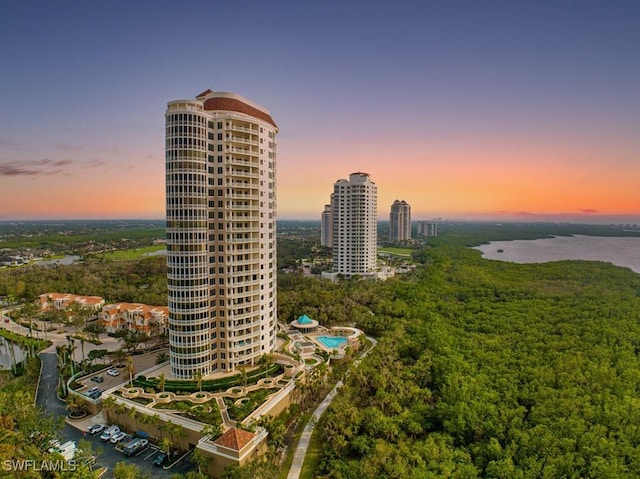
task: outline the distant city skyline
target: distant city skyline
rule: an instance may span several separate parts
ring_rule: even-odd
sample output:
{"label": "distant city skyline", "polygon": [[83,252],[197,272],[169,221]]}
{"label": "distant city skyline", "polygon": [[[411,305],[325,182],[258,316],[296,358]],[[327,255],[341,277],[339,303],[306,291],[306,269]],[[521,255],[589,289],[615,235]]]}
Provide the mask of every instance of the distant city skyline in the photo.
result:
{"label": "distant city skyline", "polygon": [[[212,14],[209,2],[116,2],[87,2],[64,6],[47,2],[13,2],[4,6],[0,26],[7,41],[0,44],[4,74],[0,79],[0,219],[164,218],[165,207],[164,104],[168,98],[192,98],[203,90],[233,91],[268,108],[278,121],[278,219],[319,219],[327,200],[327,187],[352,171],[367,171],[378,185],[379,220],[388,220],[388,207],[399,196],[411,204],[413,220],[566,221],[602,223],[640,223],[640,60],[639,1],[561,3],[555,2],[369,2],[366,7],[335,1],[307,4],[287,1],[270,4],[248,1],[242,7],[222,2]],[[242,18],[242,35],[236,22],[215,19]]]}

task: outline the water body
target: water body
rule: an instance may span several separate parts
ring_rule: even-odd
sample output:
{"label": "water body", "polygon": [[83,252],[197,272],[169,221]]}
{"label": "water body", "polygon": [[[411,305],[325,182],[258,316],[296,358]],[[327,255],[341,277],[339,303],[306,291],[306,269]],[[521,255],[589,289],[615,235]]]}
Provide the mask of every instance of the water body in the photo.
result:
{"label": "water body", "polygon": [[569,237],[559,237],[531,240],[497,241],[473,248],[480,250],[484,258],[519,263],[540,263],[564,260],[588,260],[608,262],[618,266],[627,267],[640,274],[640,237],[602,237],[577,235]]}
{"label": "water body", "polygon": [[82,256],[73,255],[69,255],[62,258],[50,260],[39,260],[32,263],[37,265],[48,266],[57,264],[64,265],[69,265],[74,263],[80,260]]}
{"label": "water body", "polygon": [[24,355],[22,350],[17,344],[7,341],[4,337],[0,337],[0,369],[11,369],[12,361],[11,351],[10,348],[12,348],[14,357],[16,362],[22,361],[24,359]]}

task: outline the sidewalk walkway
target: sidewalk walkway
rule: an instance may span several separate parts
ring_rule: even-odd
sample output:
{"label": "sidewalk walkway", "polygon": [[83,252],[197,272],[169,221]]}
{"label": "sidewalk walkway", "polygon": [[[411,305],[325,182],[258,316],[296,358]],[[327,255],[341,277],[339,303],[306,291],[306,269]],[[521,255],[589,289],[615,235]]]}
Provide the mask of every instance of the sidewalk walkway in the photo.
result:
{"label": "sidewalk walkway", "polygon": [[317,422],[338,392],[338,389],[343,385],[342,381],[338,381],[334,388],[329,393],[314,412],[312,417],[306,425],[300,437],[296,451],[288,474],[287,479],[298,479],[300,475],[306,454],[314,428]]}
{"label": "sidewalk walkway", "polygon": [[[339,388],[343,385],[343,381],[339,381],[313,413],[312,417],[306,425],[300,437],[296,451],[286,479],[299,479],[306,454],[314,428],[319,419],[337,394]],[[374,338],[366,337],[372,343],[372,347],[366,351],[355,361],[352,367],[357,366],[358,363],[369,354],[378,343]],[[349,375],[350,368],[346,374]]]}

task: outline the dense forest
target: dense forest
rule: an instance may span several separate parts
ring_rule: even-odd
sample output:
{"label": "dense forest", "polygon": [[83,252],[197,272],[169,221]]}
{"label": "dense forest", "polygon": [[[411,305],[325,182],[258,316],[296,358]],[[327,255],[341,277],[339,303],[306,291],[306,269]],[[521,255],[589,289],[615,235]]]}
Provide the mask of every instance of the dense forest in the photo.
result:
{"label": "dense forest", "polygon": [[[376,349],[344,378],[345,385],[319,423],[323,452],[316,476],[329,479],[474,477],[499,478],[640,478],[640,276],[626,269],[599,262],[567,261],[539,264],[514,264],[482,259],[479,252],[465,247],[494,239],[536,238],[544,236],[544,226],[447,226],[440,237],[429,239],[429,245],[413,252],[420,264],[414,272],[382,282],[350,280],[339,283],[280,272],[278,276],[278,319],[287,322],[304,313],[324,324],[354,324],[380,340]],[[4,270],[0,274],[0,295],[31,300],[43,292],[61,291],[101,295],[109,301],[130,301],[166,304],[166,258],[159,257],[115,262],[88,258],[84,264],[54,267],[28,267]],[[294,265],[300,256],[319,252],[306,224],[279,245],[286,265]],[[617,235],[602,227],[602,234]],[[587,229],[575,233],[599,233]]]}
{"label": "dense forest", "polygon": [[5,269],[0,272],[0,297],[7,297],[22,300],[33,300],[41,294],[52,292],[61,292],[85,295],[97,295],[105,298],[107,302],[139,302],[152,305],[167,305],[166,257],[150,257],[133,261],[107,261],[99,259],[88,259],[83,263],[68,265],[46,266],[33,266]]}
{"label": "dense forest", "polygon": [[351,285],[360,307],[370,308],[371,314],[358,316],[357,325],[380,335],[379,345],[346,379],[344,387],[320,423],[324,451],[319,478],[377,478],[484,477],[507,478],[546,477],[605,478],[640,477],[640,359],[640,276],[625,269],[598,262],[563,262],[523,265],[483,260],[478,252],[451,246],[437,246],[421,253],[426,264],[410,276],[371,285]]}

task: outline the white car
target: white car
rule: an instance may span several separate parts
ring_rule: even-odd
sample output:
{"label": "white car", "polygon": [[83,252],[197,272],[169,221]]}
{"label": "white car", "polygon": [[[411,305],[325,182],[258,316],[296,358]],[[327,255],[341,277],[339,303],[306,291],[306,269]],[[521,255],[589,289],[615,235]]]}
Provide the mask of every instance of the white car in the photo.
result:
{"label": "white car", "polygon": [[116,444],[126,436],[126,433],[125,433],[121,431],[111,436],[110,441],[112,444]]}
{"label": "white car", "polygon": [[104,442],[109,441],[113,435],[119,433],[120,431],[119,427],[114,425],[110,426],[105,429],[100,437],[100,440]]}
{"label": "white car", "polygon": [[119,371],[117,369],[113,368],[110,369],[106,371],[107,374],[114,377],[119,375]]}
{"label": "white car", "polygon": [[94,424],[88,428],[88,432],[93,435],[97,434],[103,431],[106,427],[104,424]]}

